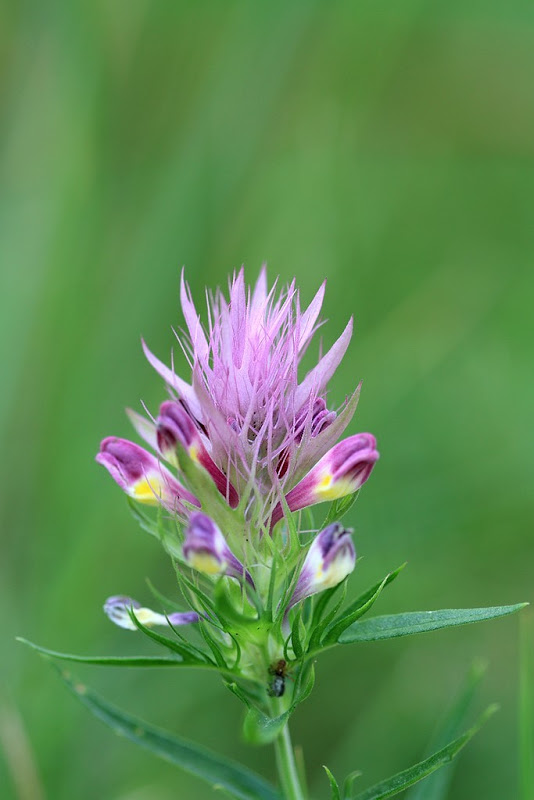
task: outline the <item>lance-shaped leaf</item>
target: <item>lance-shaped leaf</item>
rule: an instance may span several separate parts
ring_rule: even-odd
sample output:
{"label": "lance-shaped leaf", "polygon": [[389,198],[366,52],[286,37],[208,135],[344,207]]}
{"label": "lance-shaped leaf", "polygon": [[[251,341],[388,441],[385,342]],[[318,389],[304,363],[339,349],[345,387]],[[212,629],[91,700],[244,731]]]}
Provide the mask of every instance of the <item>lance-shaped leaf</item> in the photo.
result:
{"label": "lance-shaped leaf", "polygon": [[204,781],[214,788],[220,788],[240,800],[281,800],[279,793],[264,778],[235,762],[194,743],[146,723],[126,713],[110,704],[87,687],[78,683],[67,673],[60,672],[62,679],[75,696],[97,717],[113,729],[116,733],[125,737],[159,757],[176,765]]}
{"label": "lance-shaped leaf", "polygon": [[170,657],[138,656],[88,656],[61,652],[42,647],[21,637],[17,637],[17,641],[28,646],[42,655],[48,658],[96,665],[126,667],[137,667],[170,666],[178,667],[183,666],[191,666],[191,664],[183,660],[180,656]]}
{"label": "lance-shaped leaf", "polygon": [[394,776],[379,783],[355,796],[352,800],[383,800],[398,794],[414,784],[430,775],[441,767],[449,763],[479,730],[489,717],[497,710],[497,706],[490,706],[478,721],[469,730],[428,758],[418,764],[399,773]]}
{"label": "lance-shaped leaf", "polygon": [[521,603],[513,605],[483,608],[465,609],[450,609],[422,612],[410,612],[393,615],[380,616],[356,622],[341,634],[338,641],[343,644],[357,642],[376,641],[442,629],[496,618],[514,613],[525,607],[529,603]]}

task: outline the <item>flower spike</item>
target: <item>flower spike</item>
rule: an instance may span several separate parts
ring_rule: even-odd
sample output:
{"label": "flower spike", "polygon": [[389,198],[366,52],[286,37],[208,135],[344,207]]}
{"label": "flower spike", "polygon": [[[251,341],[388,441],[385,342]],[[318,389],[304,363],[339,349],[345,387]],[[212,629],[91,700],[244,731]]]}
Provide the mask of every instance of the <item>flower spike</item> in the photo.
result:
{"label": "flower spike", "polygon": [[180,402],[166,401],[160,406],[160,414],[157,421],[157,437],[158,447],[163,456],[172,463],[176,463],[176,449],[179,445],[186,451],[191,460],[206,470],[212,479],[220,493],[227,498],[231,507],[236,508],[239,502],[239,496],[229,480],[214,462],[208,452],[197,427],[189,414]]}
{"label": "flower spike", "polygon": [[124,629],[131,630],[138,630],[131,616],[131,612],[139,622],[146,627],[161,626],[179,626],[199,622],[199,615],[195,612],[176,612],[166,616],[143,606],[135,600],[127,596],[118,595],[109,597],[104,604],[104,612],[113,623]]}
{"label": "flower spike", "polygon": [[356,555],[350,531],[338,523],[333,523],[321,531],[316,537],[310,547],[303,565],[293,594],[287,606],[287,610],[302,600],[316,593],[335,586],[345,579],[353,571],[356,561]]}
{"label": "flower spike", "polygon": [[244,576],[248,583],[252,586],[254,585],[250,575],[243,565],[231,551],[224,536],[214,521],[208,516],[201,512],[194,512],[190,517],[183,548],[184,557],[188,564],[198,571],[210,575],[220,575],[225,574],[240,579]]}
{"label": "flower spike", "polygon": [[136,444],[129,441],[115,437],[108,437],[101,442],[100,451],[96,457],[96,461],[106,467],[113,478],[122,489],[132,498],[142,503],[150,505],[156,505],[160,502],[167,507],[174,508],[180,507],[181,501],[185,500],[199,508],[200,504],[196,497],[178,482],[169,471],[162,466],[155,457]]}
{"label": "flower spike", "polygon": [[[321,502],[339,499],[358,490],[368,479],[376,461],[379,457],[374,436],[368,433],[362,433],[350,437],[340,442],[327,452],[302,480],[287,493],[285,500],[290,511],[295,511]],[[283,511],[280,502],[274,509],[271,521],[271,528],[283,517]]]}

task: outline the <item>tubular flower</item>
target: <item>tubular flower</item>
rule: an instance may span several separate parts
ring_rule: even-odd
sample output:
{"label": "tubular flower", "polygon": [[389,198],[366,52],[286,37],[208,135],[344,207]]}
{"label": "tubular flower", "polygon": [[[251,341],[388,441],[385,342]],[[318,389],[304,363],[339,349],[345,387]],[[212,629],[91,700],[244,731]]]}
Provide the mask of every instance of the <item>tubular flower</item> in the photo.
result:
{"label": "tubular flower", "polygon": [[179,402],[167,401],[160,406],[160,414],[157,420],[157,442],[159,450],[168,461],[175,462],[177,447],[181,446],[193,462],[206,470],[212,479],[219,492],[227,499],[231,508],[236,508],[239,502],[238,494],[229,480],[214,462],[208,452],[198,429],[190,415]]}
{"label": "tubular flower", "polygon": [[321,531],[314,540],[309,549],[292,596],[287,607],[288,611],[293,605],[316,593],[335,586],[345,579],[354,569],[356,561],[356,555],[352,539],[351,532],[338,523],[333,523]]}
{"label": "tubular flower", "polygon": [[198,571],[210,575],[220,575],[225,574],[240,579],[244,576],[249,583],[253,585],[252,578],[243,565],[231,551],[223,534],[211,518],[201,512],[195,512],[190,517],[183,547],[183,555],[188,564]]}
{"label": "tubular flower", "polygon": [[[298,484],[289,491],[285,498],[289,511],[295,511],[321,502],[339,499],[358,490],[369,477],[376,461],[379,457],[374,436],[367,433],[361,433],[347,438],[333,447]],[[274,510],[271,521],[272,527],[283,517],[282,505],[279,503]]]}
{"label": "tubular flower", "polygon": [[146,627],[159,626],[175,627],[199,622],[199,615],[195,612],[176,612],[166,616],[141,606],[137,601],[127,596],[109,596],[104,605],[104,611],[110,620],[123,629],[132,630],[138,630],[131,616],[131,612],[139,622]]}
{"label": "tubular flower", "polygon": [[165,506],[178,509],[183,507],[182,500],[186,500],[193,505],[199,506],[197,498],[177,481],[169,471],[164,467],[149,453],[134,443],[114,437],[108,437],[102,441],[99,452],[96,457],[96,461],[106,467],[115,481],[129,496],[138,501],[150,505],[156,505],[160,502]]}

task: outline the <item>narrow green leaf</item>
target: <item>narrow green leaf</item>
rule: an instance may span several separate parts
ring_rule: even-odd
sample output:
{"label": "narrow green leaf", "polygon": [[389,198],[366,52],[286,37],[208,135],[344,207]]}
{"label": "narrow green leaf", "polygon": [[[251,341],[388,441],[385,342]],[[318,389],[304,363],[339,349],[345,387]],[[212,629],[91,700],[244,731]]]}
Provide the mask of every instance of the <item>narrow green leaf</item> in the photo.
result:
{"label": "narrow green leaf", "polygon": [[[485,672],[485,665],[478,663],[473,665],[466,678],[458,696],[449,712],[441,725],[428,750],[429,754],[444,747],[450,741],[458,736],[465,724],[468,713],[479,684]],[[436,772],[423,784],[417,784],[406,794],[406,800],[446,800],[454,769],[453,763]]]}
{"label": "narrow green leaf", "polygon": [[333,607],[320,622],[312,633],[309,643],[308,652],[312,651],[318,647],[322,639],[324,632],[335,618],[339,610],[344,603],[347,591],[348,581],[347,577],[340,585],[342,590],[341,595]]}
{"label": "narrow green leaf", "polygon": [[356,622],[341,634],[338,641],[342,643],[349,643],[382,640],[420,633],[497,618],[514,613],[525,607],[529,603],[521,603],[514,605],[484,608],[464,609],[448,609],[424,612],[409,612],[393,615],[380,616]]}
{"label": "narrow green leaf", "polygon": [[240,800],[281,800],[279,793],[265,780],[245,767],[197,744],[146,723],[124,712],[110,704],[87,687],[76,682],[68,673],[60,672],[62,679],[75,696],[97,717],[113,729],[117,734],[122,735],[161,758],[174,764],[204,781],[214,788],[221,788]]}
{"label": "narrow green leaf", "polygon": [[42,647],[23,638],[18,637],[18,641],[30,647],[44,656],[55,659],[98,665],[126,667],[145,667],[172,666],[176,667],[191,666],[191,663],[185,662],[182,658],[178,656],[164,658],[160,657],[136,656],[88,656],[66,653],[55,651]]}
{"label": "narrow green leaf", "polygon": [[300,630],[302,614],[302,605],[298,611],[293,622],[291,632],[291,642],[295,656],[298,660],[302,657],[304,653],[302,644],[300,636]]}
{"label": "narrow green leaf", "polygon": [[403,771],[392,777],[356,795],[353,800],[384,800],[397,794],[430,775],[438,769],[451,761],[478,731],[491,715],[497,710],[497,706],[490,706],[478,721],[468,731],[428,758],[416,765]]}
{"label": "narrow green leaf", "polygon": [[532,694],[532,682],[534,678],[532,671],[531,637],[532,633],[531,619],[529,615],[525,615],[521,620],[520,633],[519,719],[519,762],[520,800],[532,800],[534,796],[534,706]]}
{"label": "narrow green leaf", "polygon": [[383,580],[379,581],[352,601],[343,612],[345,615],[349,614],[365,605],[369,600],[369,599],[375,595],[377,591],[383,584],[386,586],[393,582],[400,573],[406,566],[407,562],[405,562],[395,570],[389,573]]}
{"label": "narrow green leaf", "polygon": [[341,634],[352,624],[363,616],[374,604],[380,595],[387,583],[389,575],[387,576],[378,587],[373,595],[362,605],[356,608],[348,614],[343,614],[339,620],[335,622],[327,629],[323,639],[324,644],[338,641]]}
{"label": "narrow green leaf", "polygon": [[327,766],[323,765],[323,769],[324,769],[327,775],[330,784],[331,790],[331,800],[341,800],[341,796],[339,786],[334,776]]}

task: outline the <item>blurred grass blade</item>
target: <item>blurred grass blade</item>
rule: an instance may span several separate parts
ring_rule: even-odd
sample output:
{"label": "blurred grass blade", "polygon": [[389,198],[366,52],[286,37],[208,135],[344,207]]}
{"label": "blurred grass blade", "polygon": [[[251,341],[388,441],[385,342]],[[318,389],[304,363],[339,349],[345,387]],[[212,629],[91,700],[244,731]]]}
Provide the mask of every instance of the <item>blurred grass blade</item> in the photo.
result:
{"label": "blurred grass blade", "polygon": [[66,672],[60,671],[61,678],[72,692],[93,714],[113,729],[117,734],[122,735],[161,758],[178,766],[185,771],[198,777],[214,788],[219,787],[241,800],[281,800],[275,788],[262,778],[241,765],[203,747],[137,719],[109,704],[86,686],[78,683]]}
{"label": "blurred grass blade", "polygon": [[[464,725],[475,694],[479,684],[486,670],[486,666],[479,663],[473,665],[466,678],[458,696],[434,738],[428,751],[430,753],[440,749],[457,736]],[[453,766],[452,764],[436,772],[423,784],[417,784],[406,794],[406,800],[443,800],[447,797],[453,773]]]}
{"label": "blurred grass blade", "polygon": [[449,763],[477,732],[492,714],[497,710],[497,706],[490,706],[477,722],[465,733],[420,763],[356,795],[353,800],[384,800],[401,792],[430,775],[441,767]]}
{"label": "blurred grass blade", "polygon": [[467,609],[447,609],[424,612],[409,612],[393,615],[378,616],[371,619],[356,622],[341,634],[338,640],[341,643],[349,643],[382,640],[442,629],[496,618],[514,613],[525,607],[529,603],[522,603],[514,605],[495,607]]}
{"label": "blurred grass blade", "polygon": [[531,637],[532,627],[530,615],[526,615],[521,619],[520,630],[520,667],[519,700],[519,733],[520,755],[519,771],[520,791],[520,800],[531,800],[534,796],[534,706],[532,694],[532,670]]}
{"label": "blurred grass blade", "polygon": [[339,786],[334,776],[327,766],[323,765],[323,769],[324,769],[327,775],[330,784],[331,790],[331,800],[341,800],[341,796]]}

